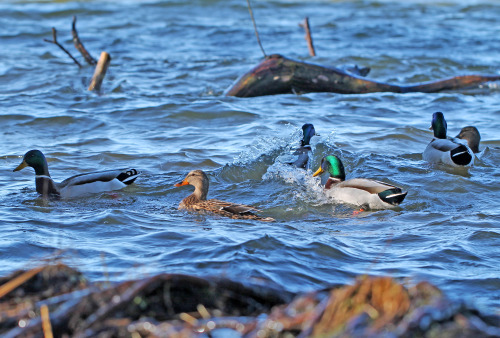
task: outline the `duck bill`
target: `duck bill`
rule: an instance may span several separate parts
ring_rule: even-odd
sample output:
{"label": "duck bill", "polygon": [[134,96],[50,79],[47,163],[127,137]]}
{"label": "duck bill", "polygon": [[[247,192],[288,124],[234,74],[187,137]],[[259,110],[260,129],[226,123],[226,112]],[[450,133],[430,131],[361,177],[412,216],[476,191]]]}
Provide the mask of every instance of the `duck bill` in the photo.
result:
{"label": "duck bill", "polygon": [[324,171],[320,166],[317,171],[313,174],[313,177],[315,177],[322,174],[323,172],[324,174]]}
{"label": "duck bill", "polygon": [[173,185],[176,187],[185,186],[183,185],[188,185],[189,183],[188,184],[187,180],[184,180],[181,182]]}
{"label": "duck bill", "polygon": [[18,171],[28,166],[29,165],[25,162],[27,161],[22,160],[24,161],[16,167],[13,171],[16,172],[14,171]]}

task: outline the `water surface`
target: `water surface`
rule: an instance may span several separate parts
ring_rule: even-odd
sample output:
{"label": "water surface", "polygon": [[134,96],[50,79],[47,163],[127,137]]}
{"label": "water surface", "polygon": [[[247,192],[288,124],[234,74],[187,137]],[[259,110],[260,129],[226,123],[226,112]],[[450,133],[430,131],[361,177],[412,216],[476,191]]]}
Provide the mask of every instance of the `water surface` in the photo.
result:
{"label": "water surface", "polygon": [[[3,228],[0,244],[0,275],[31,266],[61,250],[65,262],[81,270],[92,280],[110,279],[117,281],[166,272],[201,276],[222,275],[235,279],[261,279],[284,286],[291,291],[306,291],[340,283],[349,283],[359,274],[388,275],[414,282],[427,279],[441,288],[453,299],[465,299],[497,313],[500,306],[500,265],[499,146],[500,91],[497,83],[456,92],[399,94],[385,93],[354,95],[323,93],[245,98],[223,97],[224,90],[263,59],[253,31],[245,1],[61,1],[5,1],[0,4],[0,97],[2,138],[0,180],[0,218]],[[265,51],[324,65],[356,64],[371,68],[370,79],[405,84],[471,73],[498,74],[498,60],[500,3],[492,1],[254,1],[253,7]],[[332,204],[324,195],[318,181],[308,173],[282,164],[300,139],[300,126],[312,122],[320,136],[312,138],[314,170],[324,155],[334,153],[343,158],[348,177],[366,177],[397,184],[410,192],[400,208],[354,214],[354,207]],[[45,201],[36,196],[33,170],[13,171],[27,150],[37,148],[46,154],[52,175],[57,182],[77,173],[109,168],[134,167],[144,172],[135,184],[121,191],[62,201]],[[455,170],[426,164],[420,155],[432,136],[428,128],[434,111],[444,111],[451,135],[456,135],[462,126],[475,125],[481,131],[484,154],[472,170]],[[278,221],[271,224],[179,212],[176,206],[192,189],[173,187],[192,169],[204,169],[211,177],[210,197],[255,205]],[[51,38],[51,27],[57,27],[59,41],[84,63],[71,44],[71,19],[76,14],[79,36],[96,59],[102,50],[110,53],[113,58],[100,95],[86,90],[94,69],[86,64],[81,70],[57,47],[42,40]],[[318,56],[309,58],[302,30],[298,25],[308,15]]]}

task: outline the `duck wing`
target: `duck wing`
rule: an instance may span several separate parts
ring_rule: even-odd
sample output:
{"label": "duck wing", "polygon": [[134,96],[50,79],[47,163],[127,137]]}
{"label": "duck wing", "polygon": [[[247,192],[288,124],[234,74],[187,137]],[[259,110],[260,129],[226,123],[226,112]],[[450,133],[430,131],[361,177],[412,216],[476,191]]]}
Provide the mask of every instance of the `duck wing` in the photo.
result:
{"label": "duck wing", "polygon": [[439,163],[440,162],[457,166],[465,166],[472,165],[474,161],[474,154],[468,146],[464,144],[455,142],[450,139],[435,139],[429,143],[429,144],[424,151],[423,155],[423,159],[429,162]]}
{"label": "duck wing", "polygon": [[136,169],[126,168],[124,169],[120,169],[100,171],[85,173],[73,176],[65,180],[58,184],[60,189],[64,188],[68,186],[72,186],[88,184],[96,182],[109,182],[116,179],[126,185],[133,183],[140,173]]}
{"label": "duck wing", "polygon": [[397,187],[384,182],[368,179],[360,178],[352,179],[338,183],[335,187],[344,188],[351,188],[363,190],[372,194],[378,194],[389,189],[393,189]]}
{"label": "duck wing", "polygon": [[140,173],[135,169],[127,168],[125,169],[109,170],[86,173],[73,176],[57,184],[61,196],[65,198],[73,197],[90,193],[100,193],[100,192],[117,190],[121,189],[130,184],[133,183]]}
{"label": "duck wing", "polygon": [[274,221],[274,219],[269,217],[261,217],[253,213],[254,212],[261,211],[256,208],[251,206],[222,201],[215,199],[209,199],[211,200],[202,201],[190,206],[191,209],[200,211],[202,210],[211,212],[217,214],[236,219],[251,219],[263,221]]}
{"label": "duck wing", "polygon": [[374,208],[372,207],[383,206],[378,200],[388,204],[389,205],[398,205],[403,202],[408,192],[403,192],[401,188],[395,186],[387,183],[375,180],[359,178],[356,178],[338,183],[335,188],[345,192],[343,197],[347,199],[347,195],[350,195],[349,200],[358,201],[358,204],[363,204],[361,201],[365,198],[369,207]]}
{"label": "duck wing", "polygon": [[292,154],[297,156],[297,158],[294,162],[288,163],[298,168],[307,169],[309,160],[309,154],[311,151],[311,147],[309,146],[303,146],[299,148]]}

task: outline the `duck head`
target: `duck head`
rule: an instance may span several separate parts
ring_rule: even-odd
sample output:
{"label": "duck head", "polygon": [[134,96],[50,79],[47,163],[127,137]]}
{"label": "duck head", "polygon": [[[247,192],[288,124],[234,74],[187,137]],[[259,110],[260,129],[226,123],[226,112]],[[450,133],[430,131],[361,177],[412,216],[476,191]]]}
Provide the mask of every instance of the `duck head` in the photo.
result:
{"label": "duck head", "polygon": [[434,137],[440,139],[446,139],[447,129],[447,123],[442,112],[436,112],[434,113],[433,114],[432,123],[430,128],[434,133]]}
{"label": "duck head", "polygon": [[322,157],[321,164],[317,171],[313,175],[313,177],[317,176],[327,171],[333,179],[334,178],[344,181],[345,179],[345,172],[344,167],[341,161],[337,156],[333,155]]}
{"label": "duck head", "polygon": [[195,187],[194,195],[201,200],[206,200],[208,192],[209,184],[209,180],[207,175],[201,170],[194,170],[189,172],[183,181],[176,184],[174,186],[178,187],[186,185],[191,185]]}
{"label": "duck head", "polygon": [[305,124],[302,126],[303,134],[303,138],[301,142],[301,146],[305,146],[310,144],[310,140],[312,137],[312,136],[316,135],[314,126],[313,125],[308,123],[309,124]]}
{"label": "duck head", "polygon": [[13,171],[18,171],[28,166],[34,168],[36,175],[43,175],[50,176],[49,174],[48,167],[46,159],[44,155],[41,151],[37,150],[30,150],[24,155],[23,160]]}
{"label": "duck head", "polygon": [[468,142],[468,145],[474,153],[479,153],[480,135],[480,134],[477,128],[473,126],[467,126],[462,128],[460,132],[456,137],[457,138],[465,140]]}

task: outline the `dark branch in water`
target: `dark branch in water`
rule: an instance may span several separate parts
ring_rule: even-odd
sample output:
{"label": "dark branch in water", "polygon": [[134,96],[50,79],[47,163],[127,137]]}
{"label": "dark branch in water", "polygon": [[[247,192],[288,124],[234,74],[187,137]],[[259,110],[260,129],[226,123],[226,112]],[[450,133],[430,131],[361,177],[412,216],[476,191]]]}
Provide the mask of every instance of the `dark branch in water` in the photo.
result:
{"label": "dark branch in water", "polygon": [[72,55],[72,54],[63,47],[57,40],[57,33],[55,28],[52,28],[52,30],[53,40],[43,39],[45,42],[52,43],[56,45],[68,55],[78,66],[79,67],[81,68],[82,66]]}
{"label": "dark branch in water", "polygon": [[261,43],[259,35],[256,24],[253,13],[250,3],[250,0],[247,0],[247,3],[249,11],[254,28],[255,34],[257,38],[257,41],[263,53],[264,57],[266,57],[267,56]]}
{"label": "dark branch in water", "polygon": [[310,56],[316,56],[315,50],[313,44],[313,42],[310,29],[309,21],[308,17],[305,17],[304,22],[305,23],[299,25],[305,29],[305,39],[308,45],[308,48]]}
{"label": "dark branch in water", "polygon": [[76,30],[76,16],[73,16],[72,29],[73,42],[75,46],[75,47],[81,54],[89,65],[95,65],[97,62],[89,53],[85,48],[83,44],[79,38],[78,34]]}

